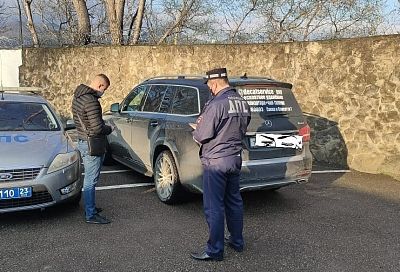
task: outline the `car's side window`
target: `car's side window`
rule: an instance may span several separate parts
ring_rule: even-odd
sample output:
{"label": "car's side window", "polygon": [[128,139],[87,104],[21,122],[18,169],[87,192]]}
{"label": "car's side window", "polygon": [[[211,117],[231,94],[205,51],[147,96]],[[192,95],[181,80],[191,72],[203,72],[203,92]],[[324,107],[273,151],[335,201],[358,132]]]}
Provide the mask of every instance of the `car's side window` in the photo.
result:
{"label": "car's side window", "polygon": [[121,111],[140,111],[141,109],[141,103],[146,92],[148,86],[146,85],[140,85],[131,92],[127,97],[123,103],[121,107]]}
{"label": "car's side window", "polygon": [[165,93],[168,86],[164,85],[151,85],[150,89],[148,92],[145,102],[144,101],[143,111],[150,112],[158,112],[159,109],[163,98]]}
{"label": "car's side window", "polygon": [[168,113],[170,112],[171,102],[174,94],[174,90],[173,86],[168,86],[166,90],[160,106],[159,111],[159,112],[164,113]]}
{"label": "car's side window", "polygon": [[199,112],[199,102],[198,93],[197,89],[192,88],[188,87],[178,86],[177,85],[175,95],[173,99],[172,105],[172,109],[171,113],[175,114],[186,115],[198,114]]}
{"label": "car's side window", "polygon": [[207,89],[208,90],[202,89],[199,90],[200,100],[200,105],[202,111],[204,107],[204,106],[208,100],[209,101],[212,97],[211,92]]}

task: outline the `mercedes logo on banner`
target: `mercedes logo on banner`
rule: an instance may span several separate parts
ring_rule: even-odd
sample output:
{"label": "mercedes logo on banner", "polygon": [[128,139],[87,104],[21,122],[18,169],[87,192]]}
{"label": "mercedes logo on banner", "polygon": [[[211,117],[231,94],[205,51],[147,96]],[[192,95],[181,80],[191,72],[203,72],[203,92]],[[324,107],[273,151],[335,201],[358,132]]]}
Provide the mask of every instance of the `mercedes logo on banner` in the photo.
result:
{"label": "mercedes logo on banner", "polygon": [[268,127],[272,127],[272,125],[273,125],[271,120],[265,120],[265,125]]}

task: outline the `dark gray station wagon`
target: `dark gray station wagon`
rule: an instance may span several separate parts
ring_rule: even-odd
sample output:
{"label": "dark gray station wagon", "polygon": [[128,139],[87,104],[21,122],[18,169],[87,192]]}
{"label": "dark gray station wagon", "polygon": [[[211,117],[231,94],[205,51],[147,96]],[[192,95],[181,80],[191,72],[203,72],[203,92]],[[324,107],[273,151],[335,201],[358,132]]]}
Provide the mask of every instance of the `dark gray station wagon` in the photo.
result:
{"label": "dark gray station wagon", "polygon": [[[107,137],[109,143],[107,156],[143,174],[154,177],[157,195],[162,202],[173,203],[180,200],[186,190],[202,193],[202,168],[198,154],[199,147],[192,138],[192,130],[188,124],[195,122],[207,100],[211,97],[210,91],[201,77],[177,76],[175,77],[159,77],[146,80],[133,89],[121,103],[116,103],[111,106],[111,112],[103,117],[108,122],[113,124],[118,128]],[[241,190],[275,189],[289,185],[308,181],[311,173],[312,159],[309,147],[310,129],[291,90],[292,85],[267,78],[252,78],[244,76],[239,78],[231,78],[230,82],[249,103],[252,113],[252,118],[243,144],[241,184]]]}

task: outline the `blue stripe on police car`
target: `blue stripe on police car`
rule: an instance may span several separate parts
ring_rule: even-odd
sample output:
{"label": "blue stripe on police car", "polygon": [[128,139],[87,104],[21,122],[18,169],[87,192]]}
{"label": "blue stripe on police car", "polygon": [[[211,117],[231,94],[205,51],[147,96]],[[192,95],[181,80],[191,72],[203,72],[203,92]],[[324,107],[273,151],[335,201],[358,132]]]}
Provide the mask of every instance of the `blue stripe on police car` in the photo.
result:
{"label": "blue stripe on police car", "polygon": [[14,141],[15,142],[24,143],[29,141],[27,136],[23,135],[17,135],[13,136],[9,135],[0,135],[0,143],[10,143]]}

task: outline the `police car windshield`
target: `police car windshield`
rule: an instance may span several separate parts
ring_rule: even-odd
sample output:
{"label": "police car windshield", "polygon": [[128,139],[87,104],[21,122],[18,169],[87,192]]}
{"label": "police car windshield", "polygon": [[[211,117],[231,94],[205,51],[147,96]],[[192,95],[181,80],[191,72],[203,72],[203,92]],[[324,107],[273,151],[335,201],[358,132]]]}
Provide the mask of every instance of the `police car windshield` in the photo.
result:
{"label": "police car windshield", "polygon": [[0,131],[54,131],[61,130],[54,116],[46,104],[34,103],[16,102],[12,102],[0,101]]}

